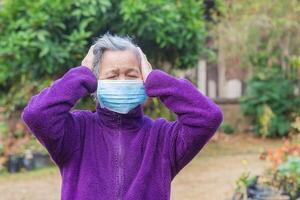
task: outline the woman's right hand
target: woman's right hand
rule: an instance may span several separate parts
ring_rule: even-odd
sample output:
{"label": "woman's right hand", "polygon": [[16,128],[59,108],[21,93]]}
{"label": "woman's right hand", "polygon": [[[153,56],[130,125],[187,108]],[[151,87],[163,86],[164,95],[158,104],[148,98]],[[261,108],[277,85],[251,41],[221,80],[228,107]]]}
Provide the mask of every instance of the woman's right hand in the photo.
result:
{"label": "woman's right hand", "polygon": [[144,82],[145,82],[150,72],[153,70],[151,65],[146,56],[140,48],[141,47],[137,47],[138,50],[140,54],[141,58],[141,67],[142,75]]}
{"label": "woman's right hand", "polygon": [[93,70],[93,64],[94,56],[93,51],[94,45],[92,45],[89,50],[87,54],[83,60],[82,61],[81,66],[85,66],[89,68],[91,70]]}

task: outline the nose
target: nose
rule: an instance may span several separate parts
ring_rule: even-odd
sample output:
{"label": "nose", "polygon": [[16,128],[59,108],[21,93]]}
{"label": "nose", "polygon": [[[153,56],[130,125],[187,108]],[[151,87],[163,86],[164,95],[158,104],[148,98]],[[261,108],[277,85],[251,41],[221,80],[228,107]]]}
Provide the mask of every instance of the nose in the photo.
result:
{"label": "nose", "polygon": [[118,80],[126,80],[127,79],[125,75],[124,74],[120,74],[117,79]]}
{"label": "nose", "polygon": [[128,76],[125,75],[127,74],[119,74],[119,77],[118,75],[117,80],[131,80],[132,78]]}

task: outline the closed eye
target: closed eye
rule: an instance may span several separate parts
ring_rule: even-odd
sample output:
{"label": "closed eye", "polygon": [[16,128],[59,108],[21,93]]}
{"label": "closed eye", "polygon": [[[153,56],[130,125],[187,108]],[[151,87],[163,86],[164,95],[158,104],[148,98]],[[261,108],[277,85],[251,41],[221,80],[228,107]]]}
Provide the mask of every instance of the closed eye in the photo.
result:
{"label": "closed eye", "polygon": [[116,77],[116,75],[112,75],[114,76],[108,76],[107,79],[111,79]]}

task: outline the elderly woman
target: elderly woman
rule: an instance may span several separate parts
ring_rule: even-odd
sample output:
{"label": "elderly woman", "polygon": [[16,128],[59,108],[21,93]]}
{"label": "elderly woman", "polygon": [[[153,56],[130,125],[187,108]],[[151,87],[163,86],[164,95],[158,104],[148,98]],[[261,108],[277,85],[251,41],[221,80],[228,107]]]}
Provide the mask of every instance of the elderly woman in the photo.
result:
{"label": "elderly woman", "polygon": [[[69,70],[59,79],[36,95],[32,97],[22,113],[22,118],[26,124],[39,141],[47,150],[60,171],[62,179],[61,194],[61,200],[166,200],[170,199],[171,182],[181,169],[190,162],[209,140],[217,130],[223,119],[223,114],[219,107],[210,99],[204,95],[188,80],[177,78],[161,70],[152,68],[145,55],[139,47],[135,45],[129,37],[119,37],[108,33],[98,39],[90,49],[82,64]],[[148,97],[158,97],[165,106],[177,115],[177,120],[171,121],[161,118],[154,120],[143,114],[142,105]],[[71,110],[78,100],[89,94],[93,94],[96,101],[96,111],[82,110]]]}

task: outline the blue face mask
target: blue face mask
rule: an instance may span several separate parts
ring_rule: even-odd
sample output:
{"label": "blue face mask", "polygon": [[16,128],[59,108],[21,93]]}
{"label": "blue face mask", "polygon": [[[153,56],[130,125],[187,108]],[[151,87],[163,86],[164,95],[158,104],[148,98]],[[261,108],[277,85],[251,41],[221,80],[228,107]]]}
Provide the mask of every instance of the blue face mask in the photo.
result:
{"label": "blue face mask", "polygon": [[143,80],[98,80],[97,95],[98,100],[100,104],[101,108],[106,108],[112,111],[119,113],[125,114],[134,108],[143,103],[144,103],[147,97],[144,86]]}

